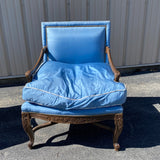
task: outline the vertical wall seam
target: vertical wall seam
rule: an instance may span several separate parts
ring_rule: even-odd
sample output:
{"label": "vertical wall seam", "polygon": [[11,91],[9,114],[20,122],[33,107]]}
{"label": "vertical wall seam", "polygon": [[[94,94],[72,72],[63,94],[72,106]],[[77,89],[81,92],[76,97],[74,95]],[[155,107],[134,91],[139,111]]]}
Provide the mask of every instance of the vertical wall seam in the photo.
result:
{"label": "vertical wall seam", "polygon": [[66,10],[66,20],[69,21],[70,21],[70,9],[71,11],[70,6],[71,0],[65,0],[65,4],[66,8],[65,6]]}
{"label": "vertical wall seam", "polygon": [[[14,73],[13,67],[11,67],[11,63],[9,55],[9,47],[12,48],[13,51],[14,49],[12,45],[10,46],[8,46],[8,42],[5,33],[4,35],[4,39],[5,43],[3,43],[7,46],[5,46],[7,53],[8,53],[6,58],[9,60],[5,61],[9,63],[7,64],[10,65],[9,76],[12,76],[12,70]],[[8,17],[8,11],[6,7],[6,17],[5,21],[9,22]],[[15,65],[15,60],[13,59],[12,60],[12,61]],[[4,27],[3,28],[3,29],[5,32],[6,34],[6,31]],[[13,41],[11,36],[10,35],[11,40],[12,41]],[[4,1],[4,2],[6,6],[6,1]],[[2,16],[2,22],[4,20]],[[10,30],[8,31],[9,33],[10,34]],[[3,23],[4,25],[4,22]]]}
{"label": "vertical wall seam", "polygon": [[47,21],[48,21],[48,0],[43,0],[43,4],[44,16],[44,20]]}
{"label": "vertical wall seam", "polygon": [[110,10],[111,6],[110,0],[107,0],[107,10],[106,15],[107,13],[106,18],[108,20],[110,20],[110,16],[111,8]]}
{"label": "vertical wall seam", "polygon": [[[35,38],[36,33],[33,31],[32,33],[32,28],[30,28],[31,32],[33,37],[32,36],[33,42],[32,40],[33,46],[32,47],[34,48],[30,48],[31,53],[30,51],[31,56],[30,56],[32,59],[32,66],[34,66],[36,58],[37,58],[35,53],[37,53],[36,48],[35,45],[36,47],[36,36]],[[33,11],[32,13],[33,9],[31,8],[32,4],[31,0],[29,1],[28,2],[29,6],[30,14],[31,17],[29,18],[31,18],[30,23],[33,28],[34,24],[33,26],[34,23],[33,20],[34,20],[33,16],[34,17]],[[33,52],[32,49],[35,49],[35,51]],[[33,56],[32,53],[34,53]],[[28,32],[29,34],[29,29]]]}
{"label": "vertical wall seam", "polygon": [[88,19],[88,0],[86,0],[86,19],[88,22],[89,17]]}
{"label": "vertical wall seam", "polygon": [[71,0],[68,0],[68,16],[69,22],[71,19],[71,15],[70,17],[71,13]]}
{"label": "vertical wall seam", "polygon": [[89,22],[90,18],[90,0],[87,0],[87,8],[86,6],[87,10],[87,19]]}
{"label": "vertical wall seam", "polygon": [[127,0],[126,9],[125,22],[125,26],[124,39],[123,48],[123,52],[122,56],[123,58],[122,65],[125,66],[126,64],[126,60],[127,62],[126,57],[127,45],[128,33],[129,19],[129,12],[130,2],[131,1]]}
{"label": "vertical wall seam", "polygon": [[144,16],[143,17],[143,28],[142,32],[141,45],[140,56],[139,60],[139,64],[142,64],[142,60],[144,51],[144,45],[145,41],[146,29],[147,15],[148,7],[148,0],[145,0]]}
{"label": "vertical wall seam", "polygon": [[6,66],[5,66],[7,70],[7,74],[10,75],[11,75],[11,66],[9,60],[9,56],[8,51],[9,53],[8,49],[6,37],[5,38],[4,32],[2,32],[4,29],[4,25],[3,27],[4,24],[2,16],[1,3],[0,4],[0,33],[2,41],[2,46],[4,51],[5,52],[0,54],[4,54],[4,58],[5,60]]}
{"label": "vertical wall seam", "polygon": [[65,0],[65,9],[66,21],[68,19],[67,10],[67,0]]}
{"label": "vertical wall seam", "polygon": [[159,34],[158,39],[158,44],[157,42],[158,46],[157,49],[156,58],[155,62],[158,63],[159,62],[159,58],[160,48],[160,24],[159,22],[159,27],[158,36]]}
{"label": "vertical wall seam", "polygon": [[30,59],[31,54],[31,50],[29,44],[29,38],[27,32],[27,23],[26,25],[27,22],[25,10],[24,4],[24,0],[19,0],[20,2],[20,7],[22,16],[22,20],[23,32],[24,35],[25,47],[26,52],[27,56],[26,54],[27,60],[28,68],[30,68],[32,63],[31,62],[31,57]]}
{"label": "vertical wall seam", "polygon": [[[15,23],[16,21],[15,26],[15,30],[17,33],[17,41],[20,42],[21,42],[20,39],[20,35],[18,27],[18,23],[19,21],[16,10],[15,9],[13,10],[15,17],[14,15],[15,19]],[[18,63],[15,63],[16,67],[17,73],[21,73],[22,75],[23,71],[20,71],[23,69],[21,67],[20,68],[18,64],[20,64],[20,66],[21,66],[23,65],[23,61],[22,61]],[[22,53],[22,50],[20,46],[19,48],[19,52]],[[14,1],[14,6],[16,6],[16,1]],[[20,9],[21,11],[21,5],[20,7],[21,3],[19,3]],[[26,60],[27,62],[27,67],[28,65],[28,59]],[[19,54],[15,55],[15,57],[19,56],[17,55]],[[21,14],[22,14],[22,13],[20,10]],[[19,1],[21,0],[16,0]],[[23,27],[23,24],[22,25]]]}
{"label": "vertical wall seam", "polygon": [[[16,68],[18,68],[16,63],[16,59],[13,55],[13,53],[16,53],[17,51],[13,42],[15,41],[15,38],[13,36],[13,31],[9,29],[13,28],[12,27],[11,24],[12,26],[12,22],[10,20],[10,13],[9,15],[10,10],[9,7],[6,7],[6,14],[7,12],[6,16],[7,18],[6,19],[8,22],[8,28],[7,32],[9,33],[10,37],[7,38],[10,38],[10,43],[11,41],[10,46],[7,47],[12,48],[12,52],[9,53],[12,54],[12,59],[10,59],[10,63],[12,63],[11,70],[11,72],[12,70],[14,74],[18,75],[18,69]],[[8,3],[13,3],[13,1],[8,2],[10,1],[5,1],[6,5],[10,4]],[[13,11],[14,13],[16,12],[14,11]],[[11,74],[12,76],[12,73]]]}
{"label": "vertical wall seam", "polygon": [[[160,49],[160,45],[158,45],[157,49],[156,58],[155,62],[158,63],[159,61],[159,57]],[[159,35],[158,39],[158,43],[156,44],[160,44],[160,28],[159,26],[159,31],[158,35]]]}

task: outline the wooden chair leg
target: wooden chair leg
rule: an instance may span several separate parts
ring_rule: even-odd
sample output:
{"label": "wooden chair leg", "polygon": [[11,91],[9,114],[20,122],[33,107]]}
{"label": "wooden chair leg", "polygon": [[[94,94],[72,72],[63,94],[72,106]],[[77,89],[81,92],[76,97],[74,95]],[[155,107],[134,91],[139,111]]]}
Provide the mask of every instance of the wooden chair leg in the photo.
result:
{"label": "wooden chair leg", "polygon": [[114,120],[115,128],[113,138],[113,145],[115,150],[118,151],[119,151],[120,147],[119,142],[118,144],[118,139],[122,131],[123,127],[123,114],[122,113],[120,114],[115,114]]}
{"label": "wooden chair leg", "polygon": [[34,142],[34,132],[32,131],[31,122],[31,118],[29,113],[22,113],[22,124],[25,132],[26,132],[28,136],[30,141],[28,145],[28,146],[31,150]]}

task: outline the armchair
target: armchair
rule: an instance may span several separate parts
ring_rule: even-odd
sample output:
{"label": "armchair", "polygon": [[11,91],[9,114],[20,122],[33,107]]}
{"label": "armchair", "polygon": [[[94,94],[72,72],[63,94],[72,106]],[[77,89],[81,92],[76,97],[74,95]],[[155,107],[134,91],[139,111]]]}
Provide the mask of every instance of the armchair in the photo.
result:
{"label": "armchair", "polygon": [[[110,43],[110,21],[81,21],[73,22],[42,22],[42,41],[43,47],[41,51],[40,56],[35,66],[30,70],[25,73],[28,82],[23,89],[23,98],[26,102],[21,106],[22,114],[22,121],[23,127],[28,136],[30,141],[28,145],[31,150],[34,142],[34,132],[40,128],[59,123],[79,124],[88,123],[92,123],[100,127],[113,131],[113,146],[117,152],[120,148],[118,141],[119,136],[121,133],[123,125],[123,109],[122,105],[126,99],[126,90],[125,85],[119,82],[120,72],[116,70],[115,66],[113,64],[109,47]],[[31,118],[37,118],[48,121],[47,123],[31,128]],[[97,122],[103,121],[105,120],[114,120],[115,128],[112,129]]]}

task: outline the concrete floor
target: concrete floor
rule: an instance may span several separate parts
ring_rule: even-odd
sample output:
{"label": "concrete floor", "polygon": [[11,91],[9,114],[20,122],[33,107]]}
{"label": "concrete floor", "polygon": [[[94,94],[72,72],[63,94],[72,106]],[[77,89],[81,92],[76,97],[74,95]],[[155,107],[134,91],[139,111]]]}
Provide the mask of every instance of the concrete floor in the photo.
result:
{"label": "concrete floor", "polygon": [[[120,81],[126,84],[128,91],[128,97],[126,102],[124,105],[124,128],[119,140],[121,147],[121,151],[117,152],[114,151],[112,145],[112,134],[104,130],[89,124],[85,125],[75,125],[59,124],[39,130],[35,134],[35,146],[33,150],[29,150],[27,146],[28,139],[21,125],[20,106],[23,102],[21,98],[21,94],[23,86],[9,87],[0,87],[0,160],[50,160],[54,159],[59,160],[113,160],[117,159],[124,160],[155,160],[160,159],[160,72],[146,73],[122,77]],[[39,120],[36,122],[40,123],[43,122]],[[103,123],[108,123],[107,121]]]}

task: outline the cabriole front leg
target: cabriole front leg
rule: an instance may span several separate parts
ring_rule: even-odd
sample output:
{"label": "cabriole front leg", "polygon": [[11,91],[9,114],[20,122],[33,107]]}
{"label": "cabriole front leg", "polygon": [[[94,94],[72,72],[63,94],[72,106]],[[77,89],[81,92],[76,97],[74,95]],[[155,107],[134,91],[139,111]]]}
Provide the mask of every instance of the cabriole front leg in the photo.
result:
{"label": "cabriole front leg", "polygon": [[30,141],[28,145],[28,146],[31,150],[34,142],[34,134],[32,130],[31,123],[31,118],[29,113],[22,113],[22,123],[24,130],[27,134],[29,138]]}
{"label": "cabriole front leg", "polygon": [[123,114],[122,113],[120,114],[115,114],[114,121],[115,127],[113,139],[113,145],[115,150],[118,151],[119,151],[120,147],[119,142],[118,144],[118,139],[122,131],[123,127]]}

